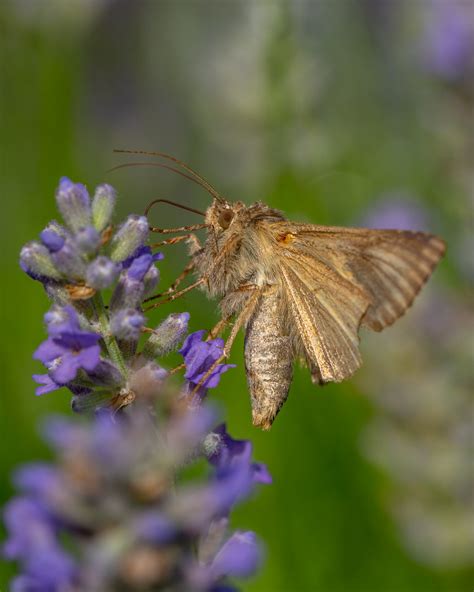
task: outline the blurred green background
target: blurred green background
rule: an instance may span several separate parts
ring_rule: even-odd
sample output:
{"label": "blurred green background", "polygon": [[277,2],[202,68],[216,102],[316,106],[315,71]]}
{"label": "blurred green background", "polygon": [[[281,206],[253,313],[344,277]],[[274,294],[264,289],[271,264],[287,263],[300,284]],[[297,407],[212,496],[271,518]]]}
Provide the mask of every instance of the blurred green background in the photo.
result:
{"label": "blurred green background", "polygon": [[[61,391],[36,399],[31,374],[40,370],[30,356],[44,337],[42,317],[48,305],[45,295],[18,267],[18,251],[55,216],[54,190],[61,175],[92,186],[106,180],[119,190],[119,214],[142,213],[148,201],[160,195],[202,209],[209,203],[209,195],[169,172],[135,167],[107,174],[109,168],[129,160],[111,152],[115,148],[167,151],[188,162],[229,198],[251,202],[259,198],[296,220],[335,225],[383,225],[431,230],[448,240],[448,254],[423,295],[398,326],[379,335],[363,335],[364,367],[352,381],[319,389],[312,386],[307,371],[297,369],[289,399],[269,434],[252,429],[240,338],[231,355],[238,368],[226,375],[212,396],[223,403],[232,435],[253,439],[256,458],[267,463],[275,480],[234,514],[234,526],[256,530],[267,546],[267,559],[261,574],[243,587],[249,591],[458,592],[472,590],[473,513],[472,498],[472,411],[469,396],[473,347],[468,287],[474,275],[472,225],[473,187],[473,12],[469,1],[439,0],[232,0],[3,0],[0,7],[2,251],[2,384],[0,400],[0,504],[12,494],[9,475],[16,464],[49,455],[37,434],[37,420],[51,412],[69,412],[69,394]],[[167,309],[191,311],[191,329],[210,328],[217,320],[216,304],[195,293]],[[153,224],[168,226],[194,223],[197,217],[164,205],[152,213]],[[169,247],[161,267],[164,288],[186,261],[184,246]],[[13,566],[0,565],[0,590],[6,589]],[[152,314],[153,325],[165,311]]]}

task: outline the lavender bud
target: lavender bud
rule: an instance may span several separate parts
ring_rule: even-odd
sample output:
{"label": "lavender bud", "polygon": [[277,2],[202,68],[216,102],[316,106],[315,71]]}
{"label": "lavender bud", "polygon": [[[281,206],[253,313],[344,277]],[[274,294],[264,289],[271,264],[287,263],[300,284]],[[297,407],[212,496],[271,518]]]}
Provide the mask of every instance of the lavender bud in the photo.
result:
{"label": "lavender bud", "polygon": [[151,295],[155,289],[159,281],[160,275],[159,270],[152,264],[149,269],[145,275],[143,279],[144,283],[144,297]]}
{"label": "lavender bud", "polygon": [[100,245],[100,236],[96,229],[92,226],[87,226],[78,230],[75,235],[75,243],[80,252],[84,254],[89,255],[97,251]]}
{"label": "lavender bud", "polygon": [[116,199],[116,194],[114,189],[108,184],[102,184],[97,187],[92,202],[92,217],[95,228],[100,232],[105,229],[110,222],[115,205]]}
{"label": "lavender bud", "polygon": [[116,279],[120,269],[118,265],[105,256],[99,256],[89,264],[86,273],[86,280],[88,285],[97,290],[101,290],[109,287]]}
{"label": "lavender bud", "polygon": [[261,561],[261,552],[258,546],[255,534],[250,531],[244,532],[240,531],[236,531],[225,543],[215,557],[210,567],[210,571],[215,579],[228,575],[239,578],[247,578],[256,572]]}
{"label": "lavender bud", "polygon": [[62,248],[64,244],[65,240],[65,232],[58,224],[54,223],[50,223],[40,234],[41,242],[47,247],[50,252],[55,252]]}
{"label": "lavender bud", "polygon": [[64,220],[71,230],[76,231],[83,227],[88,226],[91,221],[91,216],[90,199],[87,190],[84,185],[77,183],[73,183],[70,179],[63,177],[57,190],[56,197],[58,207]]}
{"label": "lavender bud", "polygon": [[126,309],[124,310],[120,310],[111,317],[110,325],[110,329],[113,335],[119,339],[122,339],[128,341],[137,341],[139,337],[145,321],[144,316],[138,311],[134,309]]}
{"label": "lavender bud", "polygon": [[135,252],[138,247],[142,246],[146,239],[148,234],[148,222],[145,216],[130,215],[111,240],[111,258],[115,261],[123,261]]}
{"label": "lavender bud", "polygon": [[149,362],[130,373],[129,384],[130,389],[135,393],[138,399],[142,400],[155,398],[162,390],[164,381],[168,374],[166,370],[154,362]]}
{"label": "lavender bud", "polygon": [[51,256],[55,266],[61,273],[69,279],[82,279],[85,274],[85,264],[78,250],[71,240],[66,240],[61,249],[51,254]]}
{"label": "lavender bud", "polygon": [[140,304],[143,298],[144,288],[143,282],[130,278],[126,272],[122,272],[118,283],[112,295],[109,305],[111,311],[114,312],[124,308],[137,308]]}
{"label": "lavender bud", "polygon": [[146,342],[143,353],[149,359],[165,355],[177,348],[184,338],[188,331],[189,313],[185,312],[183,313],[175,313],[168,316],[166,320],[157,327]]}
{"label": "lavender bud", "polygon": [[117,387],[122,385],[123,381],[123,377],[119,369],[112,363],[110,361],[101,359],[96,367],[92,370],[88,370],[87,373],[88,378],[93,382],[95,386],[108,387]]}
{"label": "lavender bud", "polygon": [[57,306],[53,306],[44,316],[44,321],[48,328],[48,333],[52,332],[69,321],[69,309],[65,307]]}
{"label": "lavender bud", "polygon": [[55,266],[48,250],[45,246],[35,241],[32,241],[23,247],[20,254],[20,264],[25,271],[30,272],[38,276],[54,279],[60,279],[61,275]]}

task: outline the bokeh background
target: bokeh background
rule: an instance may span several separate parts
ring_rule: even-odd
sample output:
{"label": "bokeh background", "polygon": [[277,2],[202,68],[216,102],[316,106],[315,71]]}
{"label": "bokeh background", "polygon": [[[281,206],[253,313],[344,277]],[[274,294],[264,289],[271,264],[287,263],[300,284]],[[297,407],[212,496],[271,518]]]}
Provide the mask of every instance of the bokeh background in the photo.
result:
{"label": "bokeh background", "polygon": [[[231,355],[238,368],[226,374],[213,397],[222,403],[233,435],[253,439],[256,457],[269,465],[275,481],[234,514],[234,526],[255,529],[267,545],[267,561],[260,575],[243,587],[250,592],[296,591],[353,592],[464,592],[472,589],[473,516],[472,405],[473,308],[468,289],[474,275],[473,197],[474,11],[468,0],[4,0],[0,4],[1,124],[2,360],[0,407],[0,504],[12,494],[8,475],[17,463],[49,456],[37,433],[37,420],[51,412],[69,412],[69,395],[63,390],[36,399],[31,374],[40,370],[30,355],[44,337],[42,318],[48,303],[40,287],[20,272],[17,261],[21,245],[34,237],[55,214],[54,190],[62,174],[92,186],[105,180],[118,188],[120,214],[141,213],[152,197],[168,197],[203,210],[210,197],[193,184],[157,168],[129,168],[108,174],[110,167],[135,160],[112,153],[114,147],[166,151],[190,163],[230,199],[263,200],[296,220],[335,225],[358,225],[427,229],[447,239],[449,252],[423,294],[398,325],[379,335],[362,335],[365,366],[350,382],[313,388],[307,371],[297,369],[289,399],[269,434],[251,428],[240,337]],[[192,312],[192,330],[213,326],[217,318],[216,305],[197,292],[167,308]],[[151,214],[155,225],[174,226],[198,221],[192,214],[164,206]],[[174,246],[161,266],[163,287],[169,284],[186,260],[184,247]],[[0,590],[6,590],[13,566],[0,565]],[[154,322],[164,313],[157,309]]]}

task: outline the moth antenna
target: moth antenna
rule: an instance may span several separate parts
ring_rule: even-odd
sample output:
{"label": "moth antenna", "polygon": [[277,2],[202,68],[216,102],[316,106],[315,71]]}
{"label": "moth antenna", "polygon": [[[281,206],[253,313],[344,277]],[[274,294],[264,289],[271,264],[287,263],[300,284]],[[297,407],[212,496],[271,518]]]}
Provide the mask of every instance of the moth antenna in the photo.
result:
{"label": "moth antenna", "polygon": [[161,152],[152,152],[141,150],[113,149],[116,153],[139,154],[153,156],[157,156],[174,162],[191,174],[212,196],[219,201],[225,201],[215,188],[201,175],[194,170],[188,165],[174,156]]}
{"label": "moth antenna", "polygon": [[106,173],[113,172],[120,169],[124,168],[137,167],[146,167],[146,166],[162,168],[169,170],[193,182],[203,188],[210,193],[213,198],[214,196],[211,192],[196,179],[177,169],[168,165],[162,163],[142,162],[135,162],[131,163],[124,163],[111,168],[106,171]]}
{"label": "moth antenna", "polygon": [[144,215],[147,216],[150,210],[155,204],[160,203],[166,203],[171,205],[197,214],[205,217],[205,213],[196,209],[178,203],[171,200],[158,198],[154,200],[149,203],[145,210]]}

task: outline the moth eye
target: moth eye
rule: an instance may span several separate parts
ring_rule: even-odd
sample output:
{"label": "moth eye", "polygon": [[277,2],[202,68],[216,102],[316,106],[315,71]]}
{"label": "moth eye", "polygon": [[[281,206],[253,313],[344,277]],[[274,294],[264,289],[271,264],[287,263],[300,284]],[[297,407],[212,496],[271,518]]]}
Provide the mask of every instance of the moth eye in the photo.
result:
{"label": "moth eye", "polygon": [[218,222],[220,226],[224,229],[228,228],[232,220],[234,215],[232,211],[227,209],[227,210],[222,211],[220,215],[219,216]]}

